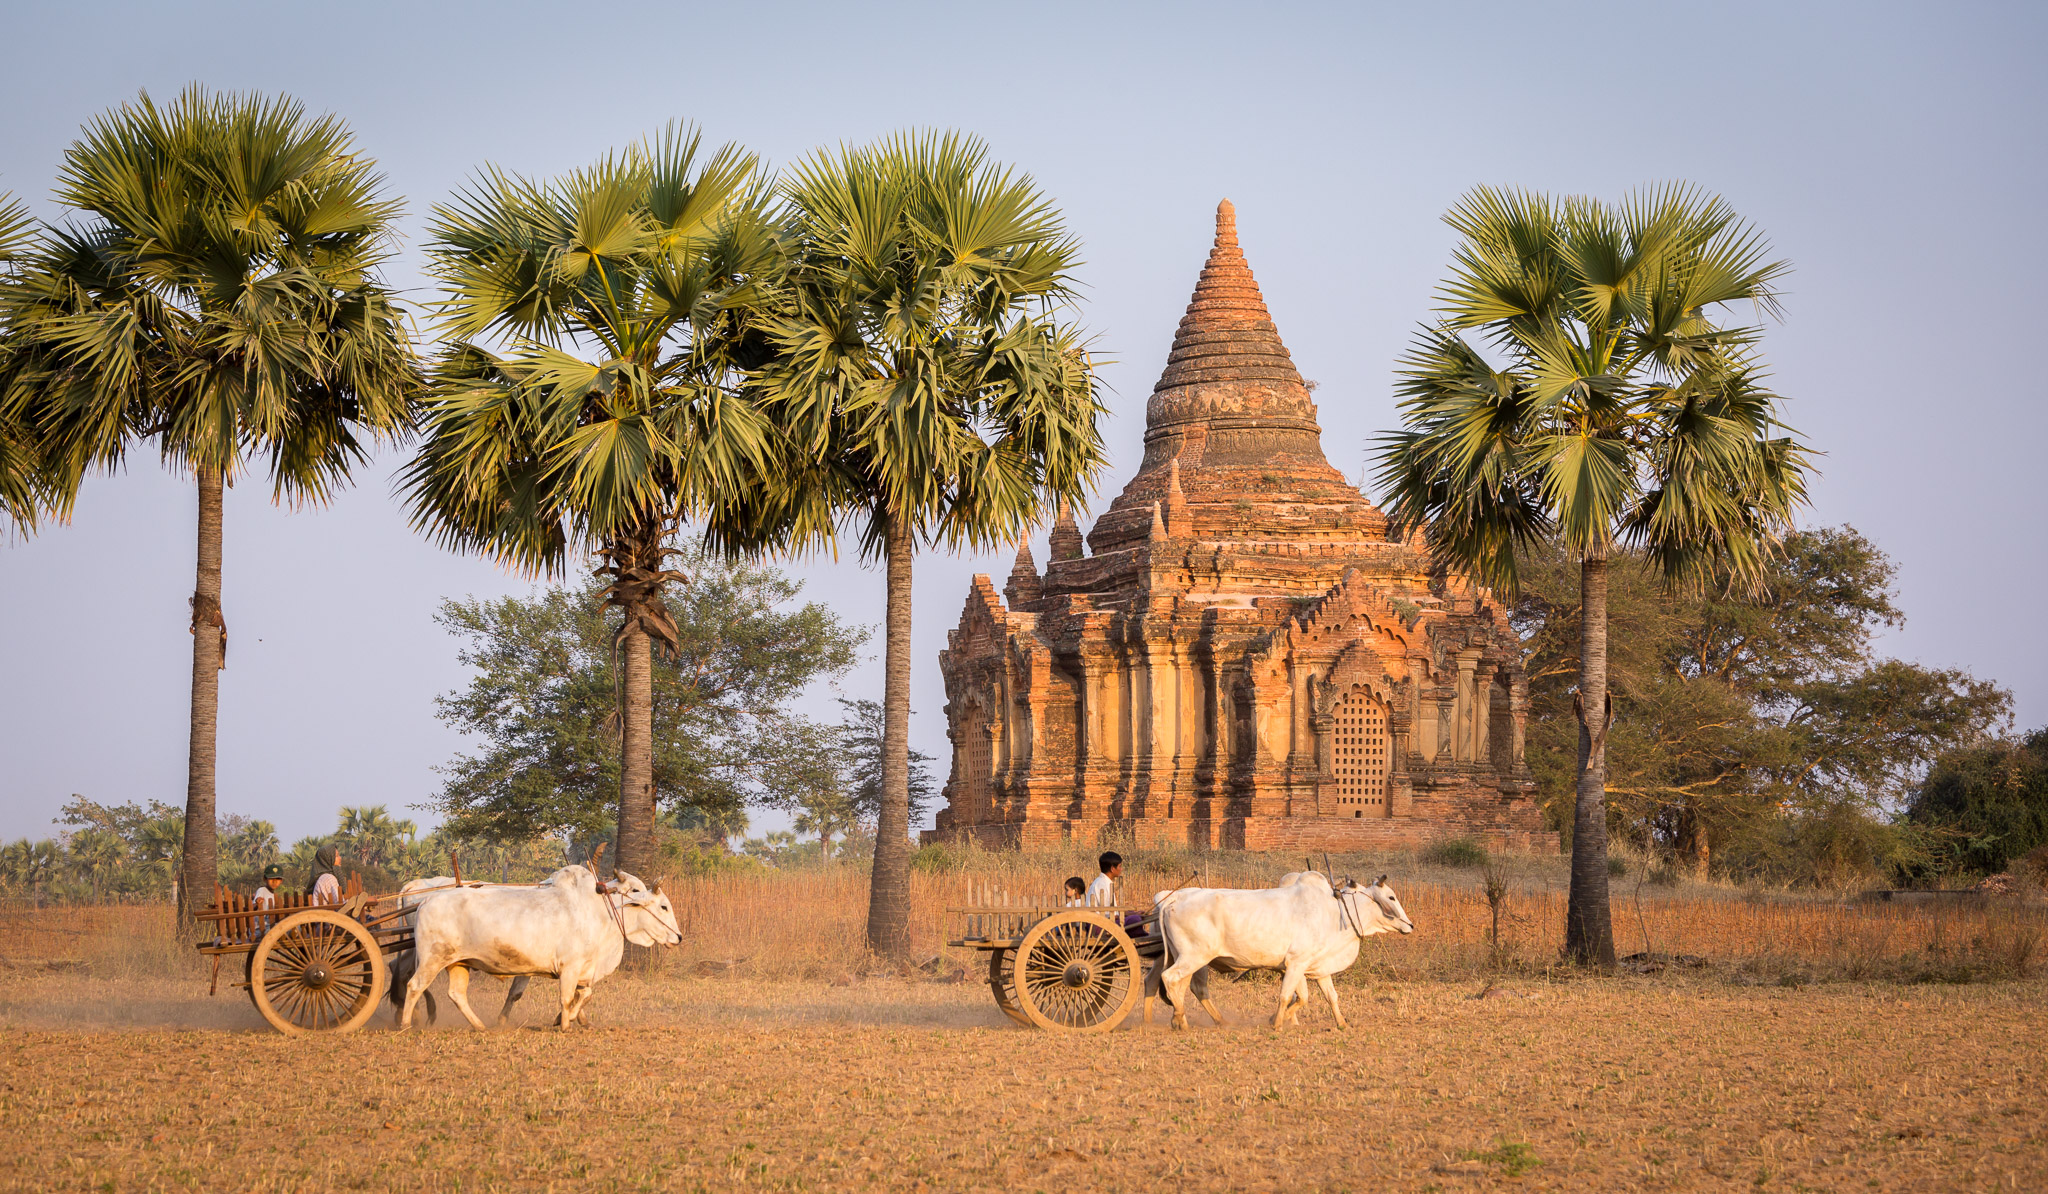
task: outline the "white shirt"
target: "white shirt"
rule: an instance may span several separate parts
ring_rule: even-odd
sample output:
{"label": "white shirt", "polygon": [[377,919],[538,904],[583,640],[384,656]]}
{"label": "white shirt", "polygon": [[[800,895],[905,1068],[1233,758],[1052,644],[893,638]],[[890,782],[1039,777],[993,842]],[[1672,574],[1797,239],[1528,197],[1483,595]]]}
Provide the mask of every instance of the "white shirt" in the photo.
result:
{"label": "white shirt", "polygon": [[1100,874],[1089,886],[1086,899],[1088,906],[1097,907],[1114,906],[1116,902],[1114,892],[1114,883],[1108,875]]}
{"label": "white shirt", "polygon": [[275,905],[277,898],[276,893],[270,890],[267,886],[259,885],[250,897],[251,907],[258,909],[269,909]]}
{"label": "white shirt", "polygon": [[332,872],[320,875],[314,886],[311,896],[312,902],[319,903],[337,904],[342,903],[341,888],[338,880]]}

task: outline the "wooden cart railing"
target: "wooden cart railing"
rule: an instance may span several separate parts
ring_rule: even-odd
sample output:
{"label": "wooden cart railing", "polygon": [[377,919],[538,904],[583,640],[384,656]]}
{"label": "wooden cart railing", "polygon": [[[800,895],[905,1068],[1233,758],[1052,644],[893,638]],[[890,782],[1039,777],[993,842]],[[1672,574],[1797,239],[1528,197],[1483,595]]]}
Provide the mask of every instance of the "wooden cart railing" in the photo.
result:
{"label": "wooden cart railing", "polygon": [[1134,940],[1126,925],[1138,926],[1142,933],[1157,921],[1144,909],[1110,906],[1071,906],[1067,896],[1015,891],[994,882],[969,880],[963,903],[945,910],[960,932],[947,944],[988,953],[988,982],[1000,1010],[1021,1024],[1059,1031],[1105,1031],[1120,1024],[1142,995],[1145,958],[1158,955],[1157,936],[1142,935]]}
{"label": "wooden cart railing", "polygon": [[343,885],[340,904],[318,901],[303,893],[280,892],[270,905],[216,885],[216,901],[194,918],[214,925],[211,937],[198,943],[199,951],[214,958],[212,991],[218,991],[222,957],[245,956],[243,979],[231,985],[248,989],[258,1012],[280,1032],[351,1031],[367,1020],[388,989],[389,973],[384,956],[413,948],[409,911],[393,896],[368,896],[354,873]]}

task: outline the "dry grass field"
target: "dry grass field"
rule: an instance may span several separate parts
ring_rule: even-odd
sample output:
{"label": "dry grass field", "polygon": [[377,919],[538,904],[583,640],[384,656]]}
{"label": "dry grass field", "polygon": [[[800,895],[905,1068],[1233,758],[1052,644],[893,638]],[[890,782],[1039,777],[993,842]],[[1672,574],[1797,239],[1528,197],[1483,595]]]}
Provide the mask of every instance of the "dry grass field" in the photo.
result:
{"label": "dry grass field", "polygon": [[[537,991],[515,1029],[483,1034],[450,1025],[395,1036],[382,1017],[353,1037],[286,1039],[266,1031],[239,992],[206,998],[206,971],[165,939],[161,908],[0,913],[0,1187],[11,1189],[477,1190],[766,1188],[1463,1190],[1482,1189],[2048,1190],[2048,990],[2033,974],[2037,914],[2023,908],[1872,906],[1693,887],[1615,887],[1623,949],[1701,955],[1706,962],[1590,979],[1553,965],[1556,860],[1514,859],[1500,948],[1488,942],[1491,913],[1472,872],[1415,872],[1401,892],[1421,932],[1367,943],[1365,961],[1338,987],[1353,1028],[1341,1032],[1318,1003],[1285,1035],[1264,1027],[1276,986],[1262,977],[1218,988],[1230,1026],[1057,1037],[1010,1026],[955,958],[909,975],[866,973],[858,954],[859,876],[832,872],[710,881],[687,888],[688,940],[657,974],[615,975],[598,989],[595,1030],[565,1035],[544,1028],[546,997]],[[1007,883],[1014,894],[1069,865],[1065,860],[919,878],[920,921],[936,954],[941,914],[968,882]],[[1207,881],[1257,880],[1261,860],[1232,860],[1242,872]],[[503,985],[480,979],[477,1005],[494,1008]]]}

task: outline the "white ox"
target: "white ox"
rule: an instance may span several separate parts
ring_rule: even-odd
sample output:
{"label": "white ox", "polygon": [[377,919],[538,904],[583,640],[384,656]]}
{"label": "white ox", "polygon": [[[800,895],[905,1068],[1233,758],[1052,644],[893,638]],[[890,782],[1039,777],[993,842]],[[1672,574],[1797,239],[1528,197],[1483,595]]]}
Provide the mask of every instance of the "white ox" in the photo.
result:
{"label": "white ox", "polygon": [[1284,974],[1273,1024],[1278,1029],[1297,1016],[1293,1005],[1306,1002],[1307,979],[1316,979],[1341,1027],[1345,1026],[1331,977],[1355,963],[1363,938],[1381,932],[1412,933],[1415,927],[1383,876],[1368,888],[1346,879],[1336,887],[1318,873],[1290,875],[1291,883],[1265,890],[1208,889],[1176,893],[1161,907],[1160,928],[1170,963],[1161,976],[1162,992],[1175,1009],[1174,1028],[1187,1028],[1185,1009],[1194,977],[1213,964],[1226,970],[1277,969]]}
{"label": "white ox", "polygon": [[[1226,960],[1217,960],[1195,971],[1190,981],[1190,995],[1218,1027],[1226,1023],[1222,1014],[1209,998],[1209,978],[1212,973],[1226,977],[1235,972]],[[1142,1023],[1150,1026],[1154,1001],[1163,996],[1162,972],[1175,960],[1169,945],[1148,969],[1144,982]],[[1273,886],[1277,888],[1287,887],[1307,879],[1321,881],[1324,890],[1329,890],[1328,879],[1320,871],[1287,872]],[[1153,903],[1154,910],[1162,910],[1168,902],[1182,895],[1197,891],[1238,889],[1207,889],[1179,888],[1155,893]]]}
{"label": "white ox", "polygon": [[616,969],[623,957],[625,942],[646,946],[677,944],[681,939],[669,898],[628,874],[618,871],[617,891],[602,891],[593,872],[574,864],[556,872],[546,883],[533,887],[466,887],[432,894],[418,905],[415,915],[415,964],[399,1019],[400,1030],[409,1028],[414,1007],[439,972],[449,971],[449,997],[474,1028],[485,1028],[465,998],[470,969],[505,977],[551,975],[560,981],[561,1027],[565,1032],[584,1009],[594,983]]}
{"label": "white ox", "polygon": [[[417,957],[412,950],[396,952],[389,959],[391,977],[389,997],[395,1017],[401,1013],[406,994],[406,986],[415,969]],[[411,910],[438,891],[455,887],[459,884],[454,876],[436,876],[406,882],[399,891],[399,907]],[[521,975],[513,978],[494,1026],[505,1023],[515,1005],[525,995],[531,976]],[[437,1021],[437,1006],[431,991],[421,996],[429,1024]],[[410,915],[391,922],[392,927],[415,928],[416,917]],[[464,886],[484,886],[473,880],[466,880]]]}

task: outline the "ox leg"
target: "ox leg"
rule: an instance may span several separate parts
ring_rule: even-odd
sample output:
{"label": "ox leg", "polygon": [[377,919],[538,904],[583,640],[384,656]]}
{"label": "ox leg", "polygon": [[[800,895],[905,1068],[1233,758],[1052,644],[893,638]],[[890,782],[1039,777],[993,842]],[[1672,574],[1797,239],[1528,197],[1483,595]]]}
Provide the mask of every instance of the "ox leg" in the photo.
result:
{"label": "ox leg", "polygon": [[1276,1029],[1283,1028],[1291,1018],[1298,1018],[1291,1015],[1294,1002],[1302,997],[1301,993],[1305,988],[1305,974],[1302,968],[1295,966],[1289,966],[1284,973],[1281,986],[1279,1006],[1274,1015],[1272,1026]]}
{"label": "ox leg", "polygon": [[1348,1024],[1344,1019],[1340,1010],[1334,984],[1331,976],[1325,975],[1319,977],[1317,981],[1322,991],[1329,1003],[1333,1014],[1340,1029],[1348,1029]]}
{"label": "ox leg", "polygon": [[1152,1021],[1153,1004],[1162,994],[1162,975],[1167,963],[1163,955],[1148,968],[1143,982],[1143,1024],[1148,1027]]}
{"label": "ox leg", "polygon": [[590,1022],[587,1018],[588,1005],[594,992],[591,984],[587,982],[578,982],[574,1004],[569,1013],[569,1017],[585,1027],[590,1027]]}
{"label": "ox leg", "polygon": [[567,1032],[573,1020],[575,1012],[580,1002],[579,991],[583,987],[579,976],[566,971],[559,976],[559,992],[560,1014],[557,1022],[561,1031]]}
{"label": "ox leg", "polygon": [[472,1027],[478,1030],[486,1030],[487,1026],[475,1013],[468,1001],[467,993],[470,971],[466,965],[452,964],[447,968],[448,976],[448,992],[453,1003]]}
{"label": "ox leg", "polygon": [[399,1018],[399,1031],[410,1029],[414,1008],[445,964],[433,959],[420,959],[416,956],[414,972],[406,984],[406,994]]}
{"label": "ox leg", "polygon": [[1225,1025],[1224,1017],[1210,999],[1208,978],[1212,971],[1205,967],[1193,977],[1190,989],[1193,996],[1206,1013],[1210,1015],[1215,1024],[1220,1027]]}
{"label": "ox leg", "polygon": [[[409,981],[416,968],[417,959],[414,951],[406,950],[393,955],[390,964],[390,983],[388,994],[395,1025],[403,1013]],[[429,1026],[437,1021],[436,1002],[430,991],[422,995]]]}
{"label": "ox leg", "polygon": [[1174,1009],[1172,1027],[1177,1030],[1186,1030],[1188,1026],[1185,1011],[1193,976],[1207,965],[1207,960],[1196,961],[1190,956],[1184,954],[1162,974],[1162,989],[1164,996]]}
{"label": "ox leg", "polygon": [[504,1026],[508,1021],[513,1008],[525,994],[530,980],[528,975],[517,975],[512,978],[506,998],[498,1016],[498,1026]]}

